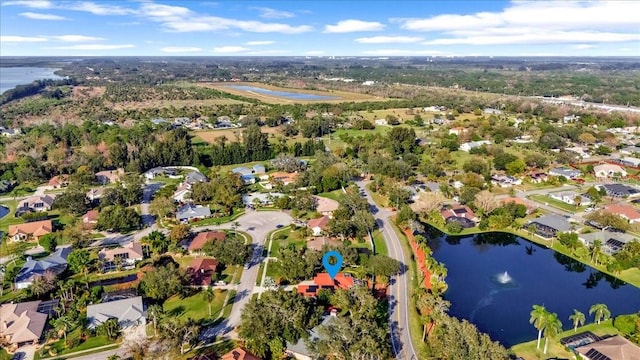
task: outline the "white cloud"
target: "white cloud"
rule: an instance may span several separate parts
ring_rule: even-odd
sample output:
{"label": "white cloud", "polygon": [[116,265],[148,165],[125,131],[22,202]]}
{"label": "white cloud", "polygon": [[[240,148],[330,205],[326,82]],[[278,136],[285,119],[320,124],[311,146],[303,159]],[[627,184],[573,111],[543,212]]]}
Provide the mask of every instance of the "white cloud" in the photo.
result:
{"label": "white cloud", "polygon": [[352,19],[340,21],[336,24],[332,25],[326,25],[324,32],[327,33],[348,33],[352,32],[375,31],[380,31],[384,29],[385,25],[379,22],[370,22]]}
{"label": "white cloud", "polygon": [[573,45],[572,48],[579,50],[589,49],[596,48],[596,46],[595,45],[587,44],[575,44],[577,45]]}
{"label": "white cloud", "polygon": [[204,49],[197,47],[175,47],[169,46],[171,47],[164,47],[160,50],[163,52],[172,53],[187,53],[196,52],[200,52]]}
{"label": "white cloud", "polygon": [[291,18],[295,16],[296,15],[290,12],[278,10],[266,7],[253,7],[252,9],[260,11],[262,13],[259,15],[261,18],[270,19],[276,19]]}
{"label": "white cloud", "polygon": [[422,44],[427,45],[500,45],[523,44],[539,44],[562,43],[602,43],[617,42],[640,41],[640,34],[633,34],[602,32],[572,31],[542,31],[540,32],[518,33],[510,35],[485,35],[443,38],[427,41]]}
{"label": "white cloud", "polygon": [[374,37],[357,38],[355,41],[359,43],[379,44],[382,43],[413,43],[418,42],[424,39],[420,37],[398,36],[376,36]]}
{"label": "white cloud", "polygon": [[132,44],[111,44],[113,45],[105,44],[78,44],[76,45],[50,47],[47,49],[64,50],[112,50],[133,48],[136,46]]}
{"label": "white cloud", "polygon": [[275,41],[249,41],[243,44],[250,46],[259,46],[270,45],[275,43]]}
{"label": "white cloud", "polygon": [[98,4],[88,1],[84,1],[82,2],[73,3],[66,5],[68,4],[61,4],[58,8],[66,9],[70,10],[87,12],[91,13],[95,15],[123,15],[134,14],[135,10],[115,5]]}
{"label": "white cloud", "polygon": [[105,38],[88,36],[78,35],[62,35],[58,36],[53,36],[50,38],[57,40],[68,42],[81,42],[96,41],[100,41],[105,40]]}
{"label": "white cloud", "polygon": [[19,15],[30,19],[41,20],[68,20],[68,18],[62,16],[51,14],[40,13],[28,12],[24,12],[19,14]]}
{"label": "white cloud", "polygon": [[213,48],[212,52],[217,53],[226,53],[224,54],[233,53],[239,53],[249,51],[250,49],[245,47],[239,46],[223,46],[221,47],[217,47]]}
{"label": "white cloud", "polygon": [[366,55],[391,56],[423,56],[436,55],[440,56],[449,54],[442,51],[434,50],[419,50],[397,49],[377,49],[373,50],[366,50],[361,52]]}
{"label": "white cloud", "polygon": [[44,42],[48,41],[48,39],[44,37],[34,37],[18,36],[14,36],[0,35],[0,43],[24,42]]}
{"label": "white cloud", "polygon": [[239,29],[248,32],[255,32],[262,33],[271,32],[289,34],[294,34],[312,31],[313,27],[306,25],[302,25],[296,26],[279,23],[267,23],[259,21],[249,20],[240,20],[213,16],[199,15],[185,7],[165,5],[150,3],[142,3],[140,10],[140,15],[153,21],[161,23],[167,32],[201,32],[234,29]]}
{"label": "white cloud", "polygon": [[52,2],[45,0],[17,0],[13,1],[7,1],[2,3],[1,5],[6,6],[14,5],[17,6],[23,6],[31,8],[40,9],[49,9],[54,7]]}
{"label": "white cloud", "polygon": [[315,50],[313,51],[308,51],[304,54],[306,55],[315,56],[317,56],[325,54],[325,51],[319,50]]}
{"label": "white cloud", "polygon": [[452,14],[444,14],[426,18],[391,19],[392,22],[399,23],[401,28],[408,30],[440,33],[439,38],[428,41],[425,44],[442,45],[473,44],[480,45],[531,44],[570,43],[590,43],[638,41],[639,37],[637,15],[640,11],[640,1],[525,1],[515,0],[499,12],[480,12],[468,15]]}

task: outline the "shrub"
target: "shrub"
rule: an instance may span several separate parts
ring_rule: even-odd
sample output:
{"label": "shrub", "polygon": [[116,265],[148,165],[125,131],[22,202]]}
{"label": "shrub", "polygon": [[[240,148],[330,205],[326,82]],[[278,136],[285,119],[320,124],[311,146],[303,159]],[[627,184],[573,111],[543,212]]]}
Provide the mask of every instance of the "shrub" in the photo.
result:
{"label": "shrub", "polygon": [[621,315],[616,317],[613,322],[614,327],[619,330],[623,334],[627,336],[633,334],[638,331],[637,324],[640,320],[640,316],[637,314],[630,314],[628,315]]}
{"label": "shrub", "polygon": [[458,234],[463,230],[461,225],[458,223],[454,221],[450,221],[452,222],[448,222],[446,226],[447,231],[453,234]]}

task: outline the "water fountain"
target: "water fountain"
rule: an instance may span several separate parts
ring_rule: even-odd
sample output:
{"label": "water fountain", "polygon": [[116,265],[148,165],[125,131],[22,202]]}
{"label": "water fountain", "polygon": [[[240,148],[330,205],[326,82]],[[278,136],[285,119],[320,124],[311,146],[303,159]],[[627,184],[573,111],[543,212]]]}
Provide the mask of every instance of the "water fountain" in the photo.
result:
{"label": "water fountain", "polygon": [[512,282],[513,279],[511,277],[506,270],[504,273],[497,275],[496,280],[501,284],[507,284],[511,282]]}

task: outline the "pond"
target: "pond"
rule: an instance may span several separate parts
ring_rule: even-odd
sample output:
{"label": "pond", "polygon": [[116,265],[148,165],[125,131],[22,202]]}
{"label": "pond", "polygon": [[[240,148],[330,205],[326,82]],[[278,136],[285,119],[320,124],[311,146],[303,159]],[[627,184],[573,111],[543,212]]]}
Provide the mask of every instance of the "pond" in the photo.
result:
{"label": "pond", "polygon": [[10,213],[10,209],[7,207],[3,205],[0,205],[0,218],[2,218]]}
{"label": "pond", "polygon": [[328,100],[337,99],[340,97],[325,95],[320,95],[304,93],[300,93],[280,91],[276,91],[252,86],[240,85],[228,85],[229,88],[231,88],[248,92],[253,92],[269,96],[278,97],[294,100]]}
{"label": "pond", "polygon": [[448,270],[446,281],[449,286],[444,297],[451,302],[450,315],[466,319],[507,347],[526,341],[535,340],[538,331],[529,323],[530,313],[534,304],[544,305],[548,311],[557,313],[565,330],[573,328],[569,317],[575,308],[585,314],[588,322],[593,322],[593,317],[588,314],[590,306],[596,303],[606,303],[613,316],[640,311],[640,289],[598,271],[566,256],[511,234],[501,233],[487,233],[461,237],[448,236],[429,226],[425,226],[434,258],[445,264]]}

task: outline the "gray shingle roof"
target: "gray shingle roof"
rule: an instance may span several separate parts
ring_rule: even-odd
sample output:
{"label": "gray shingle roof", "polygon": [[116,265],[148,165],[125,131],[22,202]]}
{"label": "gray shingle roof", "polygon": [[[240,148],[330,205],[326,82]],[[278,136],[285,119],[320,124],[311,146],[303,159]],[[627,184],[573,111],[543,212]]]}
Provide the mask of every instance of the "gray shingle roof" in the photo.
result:
{"label": "gray shingle roof", "polygon": [[139,323],[144,323],[146,318],[143,305],[142,296],[130,298],[87,306],[87,314],[88,328],[94,328],[112,318],[117,319],[121,326],[125,327]]}
{"label": "gray shingle roof", "polygon": [[530,223],[537,223],[546,226],[550,227],[558,231],[565,232],[570,230],[571,226],[569,222],[563,217],[559,215],[552,214],[550,215],[545,215],[535,219],[531,220]]}

